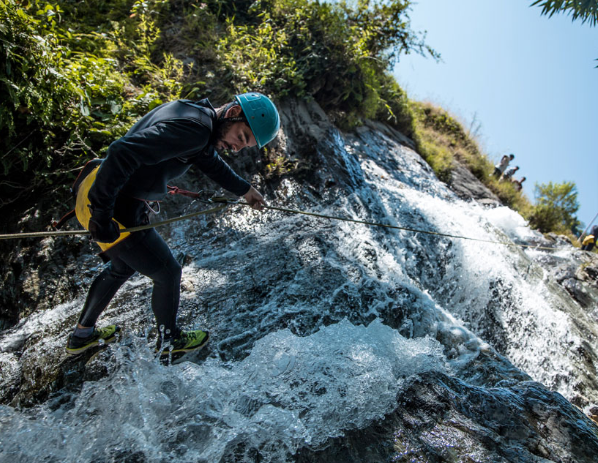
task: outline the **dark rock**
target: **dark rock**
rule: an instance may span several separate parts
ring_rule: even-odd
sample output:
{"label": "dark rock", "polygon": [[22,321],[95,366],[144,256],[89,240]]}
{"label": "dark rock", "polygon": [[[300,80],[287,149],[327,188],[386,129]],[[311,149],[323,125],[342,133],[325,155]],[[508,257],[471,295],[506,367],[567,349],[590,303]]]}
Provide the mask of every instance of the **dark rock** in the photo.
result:
{"label": "dark rock", "polygon": [[595,261],[587,265],[582,267],[582,277],[589,283],[598,288],[598,259],[593,260]]}
{"label": "dark rock", "polygon": [[574,278],[565,278],[559,282],[575,300],[585,307],[590,307],[595,302],[592,298],[587,292],[584,287],[583,283],[578,280]]}
{"label": "dark rock", "polygon": [[545,235],[549,238],[559,246],[570,245],[572,245],[572,241],[569,237],[565,235],[560,235],[552,232]]}
{"label": "dark rock", "polygon": [[502,205],[499,198],[491,191],[478,179],[472,174],[470,170],[457,161],[455,161],[451,175],[449,186],[460,198],[465,200],[474,199],[484,205],[494,207]]}
{"label": "dark rock", "polygon": [[296,462],[356,463],[361,462],[408,462],[475,461],[510,462],[557,461],[565,463],[588,463],[596,461],[598,453],[598,426],[560,395],[535,382],[522,382],[514,386],[490,388],[475,387],[451,377],[436,372],[412,378],[398,397],[399,407],[383,420],[372,424],[369,428],[347,432],[345,437],[335,439],[325,450],[317,451],[300,449]]}

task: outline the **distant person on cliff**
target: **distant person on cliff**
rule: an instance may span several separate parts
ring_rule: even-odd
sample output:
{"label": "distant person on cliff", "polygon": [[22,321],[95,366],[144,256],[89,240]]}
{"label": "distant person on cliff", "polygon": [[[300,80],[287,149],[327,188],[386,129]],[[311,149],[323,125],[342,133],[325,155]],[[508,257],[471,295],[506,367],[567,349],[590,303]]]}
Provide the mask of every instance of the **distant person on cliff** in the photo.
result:
{"label": "distant person on cliff", "polygon": [[152,228],[137,232],[121,234],[120,229],[149,223],[149,214],[155,206],[152,202],[163,198],[167,192],[167,183],[172,179],[181,176],[193,165],[214,181],[237,196],[242,196],[254,209],[261,210],[265,204],[263,196],[244,179],[237,175],[218,154],[228,150],[236,152],[248,147],[262,147],[274,139],[280,127],[280,118],[276,107],[268,97],[258,93],[246,93],[235,96],[234,101],[215,109],[207,99],[197,101],[179,100],[163,104],[142,117],[122,138],[112,143],[104,160],[90,161],[84,170],[84,178],[77,190],[77,217],[102,249],[101,257],[109,263],[92,283],[79,320],[67,343],[66,350],[69,354],[78,354],[93,346],[114,341],[120,328],[114,324],[100,329],[95,327],[98,318],[121,286],[137,271],[153,280],[152,307],[160,334],[156,348],[161,355],[196,350],[204,346],[208,340],[208,332],[200,330],[182,331],[176,323],[180,292],[181,267],[160,235]]}
{"label": "distant person on cliff", "polygon": [[519,170],[519,167],[518,166],[514,166],[509,168],[504,172],[499,180],[500,182],[508,180],[510,180],[515,173]]}
{"label": "distant person on cliff", "polygon": [[521,191],[522,189],[522,184],[526,179],[526,177],[522,177],[520,180],[512,179],[511,180],[512,183],[516,191]]}
{"label": "distant person on cliff", "polygon": [[585,251],[592,251],[595,245],[596,240],[598,237],[598,225],[594,225],[591,229],[589,234],[585,237],[582,243],[581,249]]}
{"label": "distant person on cliff", "polygon": [[501,161],[497,164],[495,166],[493,174],[495,177],[500,178],[503,173],[508,166],[510,162],[515,158],[514,154],[509,154],[511,155],[504,155],[501,159]]}

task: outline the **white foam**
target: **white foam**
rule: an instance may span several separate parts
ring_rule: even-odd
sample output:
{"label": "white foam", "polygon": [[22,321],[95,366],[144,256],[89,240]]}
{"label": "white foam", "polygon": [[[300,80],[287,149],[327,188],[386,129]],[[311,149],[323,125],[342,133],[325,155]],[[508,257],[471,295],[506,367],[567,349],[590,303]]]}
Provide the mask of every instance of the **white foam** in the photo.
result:
{"label": "white foam", "polygon": [[284,461],[303,445],[322,445],[328,438],[342,435],[346,430],[363,427],[397,407],[396,397],[406,376],[432,370],[445,370],[442,345],[428,337],[409,341],[377,319],[367,327],[353,325],[347,321],[325,327],[309,337],[297,337],[287,330],[272,333],[257,341],[249,357],[240,362],[227,364],[212,359],[201,365],[189,363],[167,367],[156,364],[144,350],[127,354],[125,347],[114,348],[114,354],[119,360],[119,366],[110,376],[97,382],[87,382],[76,400],[55,410],[47,404],[29,411],[19,412],[7,407],[0,408],[0,428],[3,438],[0,455],[4,459],[11,457],[13,461],[38,461],[49,455],[61,455],[62,461],[90,462],[123,451],[142,454],[149,461],[218,461],[242,441],[241,454],[259,448],[266,461]]}

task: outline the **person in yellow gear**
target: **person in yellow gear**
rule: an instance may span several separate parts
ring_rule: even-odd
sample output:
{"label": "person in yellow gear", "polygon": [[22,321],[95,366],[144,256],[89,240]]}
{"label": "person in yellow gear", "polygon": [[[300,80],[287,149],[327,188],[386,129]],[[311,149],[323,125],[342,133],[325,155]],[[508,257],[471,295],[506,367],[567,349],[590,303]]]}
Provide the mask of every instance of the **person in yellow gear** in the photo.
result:
{"label": "person in yellow gear", "polygon": [[595,245],[596,238],[598,235],[598,225],[594,225],[591,230],[589,234],[585,237],[582,243],[581,249],[585,251],[592,251]]}
{"label": "person in yellow gear", "polygon": [[[115,340],[120,328],[114,325],[99,329],[95,328],[96,321],[121,286],[137,271],[153,280],[152,307],[161,335],[156,350],[162,352],[186,352],[203,347],[209,338],[207,330],[183,331],[176,324],[180,292],[181,266],[175,259],[166,243],[153,228],[121,237],[120,229],[149,223],[148,201],[161,200],[167,193],[167,183],[172,179],[181,176],[193,165],[214,181],[237,196],[242,196],[254,209],[261,210],[265,204],[264,199],[257,190],[233,171],[218,154],[226,150],[236,152],[252,146],[262,147],[274,139],[280,127],[280,117],[274,104],[267,96],[257,93],[246,93],[235,96],[234,101],[215,109],[207,99],[198,101],[178,100],[161,105],[143,117],[121,138],[110,145],[106,158],[90,168],[91,172],[81,181],[82,198],[77,197],[77,217],[90,232],[93,238],[102,248],[101,257],[110,262],[92,283],[79,320],[67,343],[66,350],[68,354],[78,354],[93,346]],[[166,342],[170,349],[164,350]]]}

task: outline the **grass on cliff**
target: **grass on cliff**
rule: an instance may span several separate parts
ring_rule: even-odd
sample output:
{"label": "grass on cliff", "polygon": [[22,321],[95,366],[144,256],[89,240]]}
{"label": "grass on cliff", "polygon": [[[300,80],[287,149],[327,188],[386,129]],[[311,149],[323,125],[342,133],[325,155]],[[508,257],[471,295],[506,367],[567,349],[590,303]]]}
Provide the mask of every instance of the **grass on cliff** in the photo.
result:
{"label": "grass on cliff", "polygon": [[425,103],[410,101],[414,117],[415,132],[414,137],[418,151],[430,165],[441,180],[449,183],[455,160],[459,162],[468,168],[473,175],[498,196],[502,203],[514,209],[527,219],[532,215],[534,207],[524,193],[516,191],[511,182],[500,182],[492,174],[494,170],[494,164],[486,153],[484,153],[476,139],[468,133],[461,122],[445,110],[428,102]]}
{"label": "grass on cliff", "polygon": [[576,235],[572,230],[577,230],[577,234],[581,233],[580,224],[575,215],[579,207],[575,184],[570,182],[536,185],[536,205],[532,204],[524,193],[515,189],[510,181],[500,182],[493,174],[495,164],[483,150],[475,137],[470,134],[458,119],[442,108],[431,103],[409,101],[414,121],[414,140],[418,151],[433,169],[441,180],[450,183],[451,175],[455,162],[462,164],[500,199],[503,204],[517,211],[535,228],[545,233],[552,232],[567,236],[575,247],[581,247]]}

